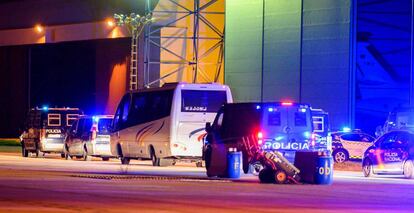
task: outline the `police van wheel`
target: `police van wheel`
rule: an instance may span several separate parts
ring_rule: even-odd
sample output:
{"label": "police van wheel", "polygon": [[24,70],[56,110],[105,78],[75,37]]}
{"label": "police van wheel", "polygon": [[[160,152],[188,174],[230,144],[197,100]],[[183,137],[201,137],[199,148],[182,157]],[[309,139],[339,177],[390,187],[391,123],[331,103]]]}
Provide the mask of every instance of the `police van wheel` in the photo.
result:
{"label": "police van wheel", "polygon": [[261,183],[274,183],[275,179],[274,176],[275,178],[274,174],[275,176],[275,171],[272,170],[274,169],[269,168],[266,168],[262,169],[259,173],[259,179]]}
{"label": "police van wheel", "polygon": [[124,165],[128,165],[130,163],[130,159],[126,157],[121,157],[121,164]]}
{"label": "police van wheel", "polygon": [[82,159],[85,161],[90,161],[91,159],[91,155],[90,157],[87,153],[87,151],[85,148],[83,154]]}
{"label": "police van wheel", "polygon": [[342,163],[348,160],[349,158],[348,153],[343,150],[338,150],[333,153],[333,157],[335,161],[335,162],[340,163]]}
{"label": "police van wheel", "polygon": [[373,168],[372,162],[368,159],[364,159],[363,164],[363,168],[362,168],[364,176],[367,177],[371,177],[373,172],[373,171],[372,167]]}
{"label": "police van wheel", "polygon": [[109,157],[102,157],[102,161],[109,161]]}
{"label": "police van wheel", "polygon": [[27,151],[24,145],[22,145],[22,157],[28,157],[29,155],[28,149]]}
{"label": "police van wheel", "polygon": [[404,164],[403,171],[405,178],[412,179],[414,178],[414,165],[412,160],[407,160]]}
{"label": "police van wheel", "polygon": [[287,179],[287,175],[285,171],[281,170],[277,170],[274,175],[275,182],[278,184],[282,184],[286,183]]}

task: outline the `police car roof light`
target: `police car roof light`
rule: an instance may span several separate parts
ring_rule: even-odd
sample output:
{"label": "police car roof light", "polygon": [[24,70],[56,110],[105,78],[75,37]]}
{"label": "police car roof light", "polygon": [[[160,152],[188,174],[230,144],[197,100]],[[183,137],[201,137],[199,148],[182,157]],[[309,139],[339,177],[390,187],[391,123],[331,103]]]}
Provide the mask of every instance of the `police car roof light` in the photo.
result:
{"label": "police car roof light", "polygon": [[43,106],[42,109],[44,111],[48,111],[48,106]]}
{"label": "police car roof light", "polygon": [[343,129],[343,132],[351,132],[351,129],[348,127],[343,127],[342,131]]}

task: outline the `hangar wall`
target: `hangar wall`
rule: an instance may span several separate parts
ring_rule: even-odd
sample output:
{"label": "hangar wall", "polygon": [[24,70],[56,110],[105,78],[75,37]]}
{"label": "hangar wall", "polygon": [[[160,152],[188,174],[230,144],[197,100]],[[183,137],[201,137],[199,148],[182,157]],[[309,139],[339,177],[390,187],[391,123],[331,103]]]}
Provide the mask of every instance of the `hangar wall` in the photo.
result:
{"label": "hangar wall", "polygon": [[233,0],[226,0],[225,80],[232,89],[236,101],[278,101],[289,100],[309,103],[316,108],[322,108],[331,114],[331,122],[334,128],[339,128],[345,125],[352,125],[353,110],[352,103],[354,93],[351,85],[353,77],[350,73],[352,61],[351,15],[352,0],[280,0],[276,1],[264,0],[241,1]]}

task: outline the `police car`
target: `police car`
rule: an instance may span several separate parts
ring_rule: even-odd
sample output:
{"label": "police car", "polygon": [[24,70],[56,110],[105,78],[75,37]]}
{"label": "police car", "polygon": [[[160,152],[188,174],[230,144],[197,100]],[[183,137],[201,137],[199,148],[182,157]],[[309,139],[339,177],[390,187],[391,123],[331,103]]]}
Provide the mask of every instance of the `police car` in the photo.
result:
{"label": "police car", "polygon": [[414,159],[414,134],[412,131],[402,130],[397,130],[386,133],[377,139],[374,144],[365,151],[363,160],[362,165],[362,170],[365,177],[369,177],[375,174],[394,174],[403,175],[407,178],[414,178],[413,157]]}
{"label": "police car", "polygon": [[332,148],[333,152],[332,153],[334,160],[338,163],[342,163],[351,159],[357,159],[361,160],[363,156],[364,151],[373,144],[375,138],[369,135],[358,130],[353,130],[355,131],[349,132],[345,131],[332,133]]}

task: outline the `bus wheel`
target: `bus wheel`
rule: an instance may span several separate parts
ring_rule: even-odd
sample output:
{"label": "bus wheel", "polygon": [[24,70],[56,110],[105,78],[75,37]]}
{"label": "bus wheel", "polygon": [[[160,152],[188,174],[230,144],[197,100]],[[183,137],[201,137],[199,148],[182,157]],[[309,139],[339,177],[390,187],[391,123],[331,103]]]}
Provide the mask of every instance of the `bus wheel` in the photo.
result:
{"label": "bus wheel", "polygon": [[155,151],[153,147],[151,147],[150,156],[151,154],[152,165],[155,166],[160,166],[160,159],[158,158],[157,157],[155,153]]}

